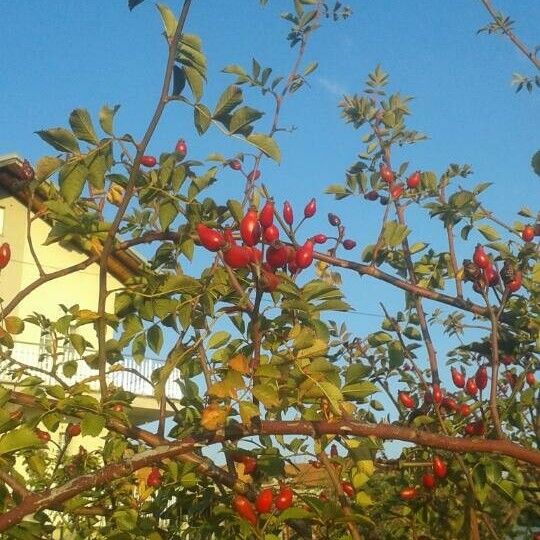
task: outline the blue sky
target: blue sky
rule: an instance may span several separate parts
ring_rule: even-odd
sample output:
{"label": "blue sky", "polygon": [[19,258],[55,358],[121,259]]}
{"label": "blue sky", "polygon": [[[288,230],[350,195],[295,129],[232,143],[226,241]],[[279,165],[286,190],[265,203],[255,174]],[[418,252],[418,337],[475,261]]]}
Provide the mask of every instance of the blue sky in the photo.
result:
{"label": "blue sky", "polygon": [[[328,211],[337,211],[360,246],[374,241],[382,207],[354,198],[337,204],[322,192],[328,184],[343,181],[345,171],[361,149],[360,134],[340,120],[337,104],[343,93],[360,92],[367,73],[379,63],[391,75],[391,88],[413,97],[411,126],[429,135],[429,141],[400,151],[396,159],[411,162],[411,168],[442,172],[450,162],[469,163],[476,174],[462,185],[490,181],[495,183],[485,196],[486,205],[511,223],[522,204],[538,209],[540,179],[531,171],[530,158],[540,147],[539,120],[540,91],[515,94],[509,83],[513,72],[532,74],[534,67],[504,39],[475,33],[489,19],[479,1],[379,0],[375,2],[349,2],[355,13],[349,20],[335,24],[326,21],[307,47],[306,62],[319,61],[319,67],[310,80],[311,85],[291,97],[283,107],[282,125],[298,127],[292,134],[279,134],[283,157],[280,167],[265,161],[262,176],[278,201],[289,198],[299,213],[311,195],[318,198],[321,219],[307,232],[330,232],[324,217]],[[149,0],[130,13],[126,1],[102,2],[44,2],[40,0],[22,0],[0,3],[0,18],[5,21],[0,58],[2,101],[0,108],[0,153],[16,152],[33,162],[50,149],[32,132],[66,124],[70,110],[84,106],[95,116],[102,104],[122,104],[117,119],[118,132],[130,132],[137,138],[143,133],[158,95],[166,55],[160,21],[153,3]],[[186,31],[201,35],[209,64],[209,84],[202,101],[211,105],[233,78],[219,72],[230,62],[249,67],[251,57],[285,75],[294,57],[284,39],[287,27],[278,14],[293,2],[271,0],[263,10],[257,0],[194,0]],[[168,110],[148,149],[151,154],[171,150],[178,136],[187,139],[191,158],[202,159],[213,150],[229,155],[246,148],[213,130],[200,138],[192,128],[191,111],[175,103]],[[531,46],[539,42],[540,3],[536,0],[496,0],[496,5],[517,21],[516,32]],[[391,290],[366,279],[345,283],[355,308],[362,313],[380,313],[377,301],[394,302]],[[212,192],[219,198],[240,197],[242,186],[238,175],[226,169]],[[411,241],[426,239],[439,247],[440,224],[412,216],[412,225],[422,229],[412,234]],[[379,322],[377,317],[360,315],[348,318],[349,324],[361,334]],[[271,102],[261,100],[253,91],[245,90],[246,101],[270,110]],[[463,258],[481,238],[475,235],[459,253]],[[263,129],[267,129],[271,114],[261,120]]]}

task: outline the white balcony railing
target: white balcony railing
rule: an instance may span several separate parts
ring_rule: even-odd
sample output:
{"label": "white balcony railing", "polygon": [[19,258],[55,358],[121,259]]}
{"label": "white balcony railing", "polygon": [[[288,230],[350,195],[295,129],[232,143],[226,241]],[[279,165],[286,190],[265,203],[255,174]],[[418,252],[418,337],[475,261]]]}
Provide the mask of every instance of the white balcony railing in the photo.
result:
{"label": "white balcony railing", "polygon": [[[34,375],[40,377],[48,385],[59,384],[52,374],[54,367],[52,355],[46,353],[42,345],[34,343],[22,342],[16,342],[10,356],[15,362],[6,359],[2,360],[6,353],[0,357],[0,379],[5,382],[9,381],[7,370],[11,371],[22,367],[22,363],[30,368],[26,371],[26,375]],[[107,382],[134,394],[140,396],[154,396],[153,386],[149,383],[153,371],[163,365],[163,361],[156,359],[144,359],[139,365],[132,357],[124,356],[124,361],[108,367]],[[61,366],[55,370],[56,376],[69,385],[84,381],[92,391],[99,392],[99,383],[96,370],[90,368],[82,358],[72,349],[63,349],[57,356],[56,364]],[[165,389],[168,398],[177,400],[182,397],[181,389],[176,381],[179,377],[179,371],[174,369],[167,381]],[[77,372],[71,377],[65,377],[61,364],[70,360],[75,361],[77,365]]]}

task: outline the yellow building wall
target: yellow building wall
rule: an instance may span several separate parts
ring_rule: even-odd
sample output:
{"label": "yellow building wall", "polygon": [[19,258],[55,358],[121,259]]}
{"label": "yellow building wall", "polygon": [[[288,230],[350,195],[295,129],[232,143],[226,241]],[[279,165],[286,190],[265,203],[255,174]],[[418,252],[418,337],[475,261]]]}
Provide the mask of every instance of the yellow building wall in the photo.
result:
{"label": "yellow building wall", "polygon": [[[11,314],[23,318],[35,311],[43,314],[52,320],[56,320],[64,314],[58,304],[63,304],[69,307],[78,303],[81,309],[97,310],[99,279],[99,265],[93,264],[84,270],[56,279],[42,285],[25,298]],[[39,272],[31,253],[26,234],[27,208],[13,197],[0,192],[0,207],[4,208],[4,218],[3,229],[0,235],[0,243],[6,242],[10,243],[12,255],[10,264],[0,274],[0,297],[5,305],[21,290],[39,277]],[[48,246],[42,245],[50,232],[50,226],[40,219],[32,222],[31,233],[34,248],[46,274],[82,262],[87,256],[56,243]],[[40,332],[38,327],[26,324],[25,331],[16,339],[39,344]],[[96,345],[96,335],[93,325],[85,325],[76,331],[93,344]],[[123,286],[114,276],[108,274],[107,289],[115,289]],[[109,295],[106,308],[108,312],[113,312],[114,295]]]}

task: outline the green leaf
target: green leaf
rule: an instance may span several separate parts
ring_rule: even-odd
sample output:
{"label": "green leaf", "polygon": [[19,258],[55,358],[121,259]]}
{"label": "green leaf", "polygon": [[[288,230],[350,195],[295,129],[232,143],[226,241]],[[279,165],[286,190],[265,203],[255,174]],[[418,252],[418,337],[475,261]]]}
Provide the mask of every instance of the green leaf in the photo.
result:
{"label": "green leaf", "polygon": [[178,215],[178,211],[175,202],[169,199],[164,201],[160,204],[159,211],[159,219],[160,225],[163,230],[167,229]]}
{"label": "green leaf", "polygon": [[371,334],[368,338],[368,342],[372,347],[376,347],[392,340],[391,336],[388,333],[380,331],[373,334]]}
{"label": "green leaf", "polygon": [[243,208],[240,202],[232,199],[227,200],[227,207],[231,213],[232,216],[238,224],[239,224],[242,219],[243,215]]}
{"label": "green leaf", "polygon": [[68,204],[73,204],[80,196],[83,190],[88,174],[88,170],[83,162],[76,162],[76,163],[64,165],[60,171],[59,175],[60,193]]}
{"label": "green leaf", "polygon": [[96,135],[90,115],[86,109],[75,109],[70,113],[69,122],[71,127],[76,137],[81,140],[92,144],[97,145],[99,141]]}
{"label": "green leaf", "polygon": [[74,360],[70,360],[65,362],[62,364],[62,371],[65,377],[70,378],[74,376],[76,374],[78,366],[76,361]]}
{"label": "green leaf", "polygon": [[10,334],[21,334],[24,330],[24,322],[19,317],[13,316],[7,316],[4,320],[4,327],[6,331]]}
{"label": "green leaf", "polygon": [[99,117],[99,122],[101,127],[106,134],[113,136],[113,120],[116,113],[119,109],[121,105],[116,105],[111,108],[106,105],[103,105],[100,110]]}
{"label": "green leaf", "polygon": [[103,429],[105,425],[105,418],[100,415],[88,412],[86,412],[83,417],[81,423],[81,432],[83,436],[89,436],[96,437],[100,434]]}
{"label": "green leaf", "polygon": [[313,516],[309,511],[302,508],[296,507],[288,508],[279,514],[279,521],[285,521],[291,519],[307,519]]}
{"label": "green leaf", "polygon": [[379,388],[376,385],[369,381],[364,381],[355,383],[344,386],[341,391],[346,400],[347,399],[360,400],[373,394],[379,392]]}
{"label": "green leaf", "polygon": [[22,449],[41,446],[41,443],[34,431],[27,426],[21,426],[20,428],[16,428],[3,435],[0,439],[0,455]]}
{"label": "green leaf", "polygon": [[138,514],[137,510],[133,509],[124,509],[120,510],[117,510],[112,514],[112,518],[119,530],[124,531],[130,531],[135,529],[137,525]]}
{"label": "green leaf", "polygon": [[47,179],[55,172],[61,167],[64,162],[58,158],[50,156],[44,156],[38,160],[35,166],[35,173],[37,181],[42,181]]}
{"label": "green leaf", "polygon": [[389,365],[391,369],[397,368],[403,363],[404,357],[404,352],[400,342],[396,340],[392,340],[388,345]]}
{"label": "green leaf", "polygon": [[204,134],[207,130],[211,123],[212,119],[212,115],[209,109],[205,105],[201,104],[196,104],[194,108],[194,124],[199,134],[200,135]]}
{"label": "green leaf", "polygon": [[281,160],[281,156],[279,148],[277,144],[274,139],[265,134],[253,133],[246,137],[247,141],[258,148],[266,155],[272,159],[279,163]]}
{"label": "green leaf", "polygon": [[226,88],[220,97],[212,115],[214,119],[222,122],[226,119],[228,114],[238,105],[243,101],[242,91],[237,85],[231,85]]}
{"label": "green leaf", "polygon": [[316,62],[312,62],[304,69],[303,74],[305,78],[307,76],[316,70],[318,66],[318,63]]}
{"label": "green leaf", "polygon": [[232,116],[228,128],[230,133],[235,133],[240,131],[244,128],[262,117],[265,114],[261,112],[248,106],[244,106],[236,110]]}
{"label": "green leaf", "polygon": [[148,330],[147,335],[147,342],[150,348],[154,353],[159,354],[160,351],[163,345],[164,338],[163,337],[163,332],[160,325],[156,325],[151,326]]}
{"label": "green leaf", "polygon": [[485,224],[482,224],[477,226],[478,231],[490,242],[498,240],[500,237],[496,230],[490,226]]}
{"label": "green leaf", "polygon": [[158,3],[156,6],[160,13],[164,28],[164,32],[167,38],[170,39],[173,37],[176,30],[177,22],[176,18],[170,9],[166,6]]}
{"label": "green leaf", "polygon": [[188,84],[191,90],[196,101],[198,101],[201,99],[203,92],[203,88],[204,78],[197,69],[187,65],[183,65],[184,73]]}
{"label": "green leaf", "polygon": [[218,331],[212,335],[208,341],[208,347],[211,349],[216,349],[226,344],[229,340],[231,336],[228,332],[224,331]]}
{"label": "green leaf", "polygon": [[73,133],[66,129],[62,128],[52,128],[48,130],[37,131],[36,134],[55,149],[61,152],[75,153],[79,153],[80,149],[77,141]]}
{"label": "green leaf", "polygon": [[259,384],[254,386],[252,390],[253,396],[259,400],[265,407],[269,408],[277,406],[281,403],[275,386],[270,384]]}

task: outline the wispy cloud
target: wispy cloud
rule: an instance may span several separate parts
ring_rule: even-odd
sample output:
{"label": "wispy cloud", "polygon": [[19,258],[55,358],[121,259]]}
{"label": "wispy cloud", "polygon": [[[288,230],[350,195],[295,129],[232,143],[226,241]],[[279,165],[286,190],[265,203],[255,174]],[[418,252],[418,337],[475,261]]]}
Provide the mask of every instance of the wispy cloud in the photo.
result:
{"label": "wispy cloud", "polygon": [[318,77],[317,80],[320,85],[329,93],[340,98],[342,98],[347,92],[346,88],[339,83],[335,81],[322,77]]}

